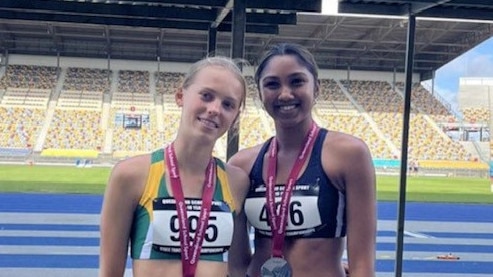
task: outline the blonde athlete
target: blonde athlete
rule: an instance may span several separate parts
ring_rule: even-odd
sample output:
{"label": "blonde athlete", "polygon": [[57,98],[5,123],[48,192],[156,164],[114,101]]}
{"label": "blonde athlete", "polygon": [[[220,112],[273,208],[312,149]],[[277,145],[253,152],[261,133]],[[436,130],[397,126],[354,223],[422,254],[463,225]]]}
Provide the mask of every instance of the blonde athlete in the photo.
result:
{"label": "blonde athlete", "polygon": [[[248,177],[241,169],[226,164],[212,156],[214,144],[234,124],[245,101],[246,84],[241,72],[232,60],[222,57],[205,58],[193,65],[175,96],[176,104],[183,109],[175,141],[150,154],[135,156],[120,162],[113,168],[104,197],[101,219],[100,277],[120,277],[124,275],[129,247],[134,277],[168,277],[184,276],[209,277],[228,276],[227,258],[234,232],[234,219],[242,213],[243,200],[248,188]],[[249,242],[237,240],[241,245]]]}

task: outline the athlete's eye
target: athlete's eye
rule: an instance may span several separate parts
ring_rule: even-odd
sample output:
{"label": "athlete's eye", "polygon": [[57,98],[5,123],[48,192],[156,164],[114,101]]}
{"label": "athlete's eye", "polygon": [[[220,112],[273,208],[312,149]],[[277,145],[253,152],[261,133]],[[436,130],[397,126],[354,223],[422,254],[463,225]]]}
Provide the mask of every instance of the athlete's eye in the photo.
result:
{"label": "athlete's eye", "polygon": [[208,92],[202,92],[201,95],[201,99],[208,102],[213,100],[214,98],[212,94]]}
{"label": "athlete's eye", "polygon": [[263,87],[268,89],[273,90],[279,88],[280,86],[279,82],[271,80],[267,81],[266,80],[263,84]]}
{"label": "athlete's eye", "polygon": [[232,101],[227,100],[223,101],[223,106],[226,108],[224,109],[230,110],[234,110],[236,108],[236,104]]}
{"label": "athlete's eye", "polygon": [[296,78],[291,81],[292,86],[299,87],[304,85],[305,84],[305,80],[301,78]]}

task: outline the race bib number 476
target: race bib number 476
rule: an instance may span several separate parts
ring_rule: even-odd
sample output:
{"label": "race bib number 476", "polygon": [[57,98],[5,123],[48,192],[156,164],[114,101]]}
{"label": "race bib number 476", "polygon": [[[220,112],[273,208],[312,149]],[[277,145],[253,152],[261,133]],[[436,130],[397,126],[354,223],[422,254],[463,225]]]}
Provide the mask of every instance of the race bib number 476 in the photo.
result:
{"label": "race bib number 476", "polygon": [[[318,207],[318,190],[314,191],[308,186],[299,186],[299,185],[294,188],[288,208],[286,235],[293,235],[301,231],[313,229],[321,225],[321,219]],[[270,221],[267,210],[265,193],[255,193],[255,197],[249,196],[245,202],[245,212],[247,213],[250,224],[262,233],[270,235],[271,231],[270,225]],[[281,196],[280,192],[275,196],[277,214],[279,214]]]}

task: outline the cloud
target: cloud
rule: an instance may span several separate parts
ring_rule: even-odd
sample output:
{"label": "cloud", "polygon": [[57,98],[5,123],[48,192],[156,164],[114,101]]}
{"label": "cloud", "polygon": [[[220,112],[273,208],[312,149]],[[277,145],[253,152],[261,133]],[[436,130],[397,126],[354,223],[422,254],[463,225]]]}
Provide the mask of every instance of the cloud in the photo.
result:
{"label": "cloud", "polygon": [[[435,72],[435,90],[454,107],[457,107],[457,96],[459,89],[459,81],[461,77],[493,77],[493,50],[493,37],[492,37],[443,66]],[[427,81],[430,86],[431,86],[431,81]]]}
{"label": "cloud", "polygon": [[436,77],[439,77],[444,80],[450,80],[451,78],[470,77],[493,77],[493,50],[493,37],[480,44],[438,69],[436,73]]}
{"label": "cloud", "polygon": [[[493,77],[493,53],[489,54],[472,55],[469,59],[467,67],[468,69],[464,76],[471,77]],[[492,44],[492,50],[493,48],[493,42]]]}

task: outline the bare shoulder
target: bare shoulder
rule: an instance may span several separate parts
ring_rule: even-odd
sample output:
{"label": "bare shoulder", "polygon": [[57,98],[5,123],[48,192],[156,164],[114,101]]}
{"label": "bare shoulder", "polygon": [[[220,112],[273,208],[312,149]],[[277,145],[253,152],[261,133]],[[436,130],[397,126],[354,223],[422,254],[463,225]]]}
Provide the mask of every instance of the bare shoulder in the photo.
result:
{"label": "bare shoulder", "polygon": [[367,158],[371,156],[369,149],[365,141],[359,138],[352,135],[340,132],[330,131],[329,132],[324,142],[323,152],[330,152],[331,155],[342,156],[346,159],[352,159]]}
{"label": "bare shoulder", "polygon": [[112,169],[107,186],[105,191],[102,212],[102,225],[109,227],[119,223],[123,233],[130,224],[131,215],[135,207],[137,206],[144,191],[150,164],[150,154],[133,157],[119,161]]}
{"label": "bare shoulder", "polygon": [[148,171],[150,164],[150,154],[140,155],[131,157],[120,161],[114,166],[112,172],[116,177],[131,178],[129,179],[137,178]]}
{"label": "bare shoulder", "polygon": [[246,172],[249,173],[257,156],[263,144],[259,144],[252,147],[246,148],[241,150],[236,153],[228,160],[228,164],[231,165],[238,167],[242,169]]}
{"label": "bare shoulder", "polygon": [[373,163],[370,151],[366,143],[361,139],[351,135],[339,132],[329,131],[325,140],[322,152],[322,164],[325,171],[336,187],[341,190],[345,190],[349,187],[358,187],[365,183],[369,184],[372,183],[374,172]]}
{"label": "bare shoulder", "polygon": [[242,190],[248,188],[249,184],[249,179],[248,175],[244,170],[239,167],[230,164],[226,164],[226,169],[228,176],[228,177],[232,182],[233,180],[233,186]]}
{"label": "bare shoulder", "polygon": [[249,178],[246,172],[241,168],[230,164],[226,164],[226,171],[228,175],[228,178],[230,186],[229,186],[235,199],[235,201],[241,209],[243,203],[248,192],[249,186]]}
{"label": "bare shoulder", "polygon": [[119,161],[113,168],[111,173],[109,182],[108,186],[118,187],[118,188],[136,192],[141,190],[145,184],[146,179],[148,175],[150,164],[150,154],[145,154],[128,158],[124,160]]}
{"label": "bare shoulder", "polygon": [[225,166],[227,172],[229,177],[230,176],[233,177],[237,179],[248,178],[248,176],[246,172],[241,168],[238,166],[231,164],[227,163]]}

